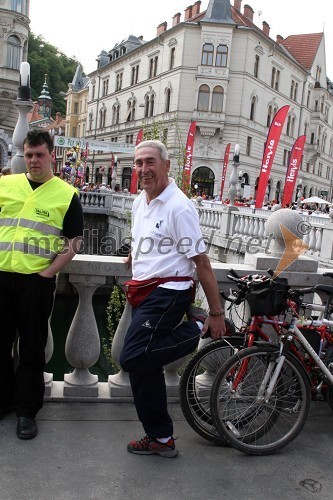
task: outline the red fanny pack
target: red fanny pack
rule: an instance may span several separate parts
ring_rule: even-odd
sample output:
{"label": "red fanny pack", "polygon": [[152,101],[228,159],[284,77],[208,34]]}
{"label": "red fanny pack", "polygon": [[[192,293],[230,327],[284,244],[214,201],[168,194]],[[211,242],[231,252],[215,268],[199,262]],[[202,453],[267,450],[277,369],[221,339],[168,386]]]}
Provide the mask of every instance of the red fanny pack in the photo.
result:
{"label": "red fanny pack", "polygon": [[130,305],[135,308],[139,306],[144,299],[149,296],[152,291],[154,290],[161,284],[172,281],[193,281],[192,290],[192,302],[194,302],[196,287],[195,283],[192,277],[166,277],[164,278],[152,278],[152,279],[137,281],[139,280],[131,280],[124,282],[125,287],[125,291],[126,297]]}

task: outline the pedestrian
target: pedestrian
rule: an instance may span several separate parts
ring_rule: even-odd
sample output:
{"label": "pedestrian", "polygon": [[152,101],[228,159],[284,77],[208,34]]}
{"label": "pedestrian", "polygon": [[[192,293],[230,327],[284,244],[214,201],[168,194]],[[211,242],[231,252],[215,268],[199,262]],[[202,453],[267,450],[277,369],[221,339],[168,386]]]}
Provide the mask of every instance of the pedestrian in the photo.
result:
{"label": "pedestrian", "polygon": [[5,167],[3,167],[1,171],[2,176],[11,175],[12,173],[11,167],[7,166]]}
{"label": "pedestrian", "polygon": [[[79,248],[83,231],[83,212],[75,188],[52,174],[52,162],[53,140],[47,131],[39,128],[28,132],[23,144],[24,156],[27,172],[4,177],[0,183],[0,310],[1,324],[0,347],[0,420],[9,412],[16,410],[18,419],[17,426],[17,436],[22,439],[31,439],[37,435],[38,430],[35,418],[43,404],[44,386],[45,348],[48,335],[48,321],[52,307],[57,273],[72,259]],[[12,349],[17,331],[18,337],[18,365],[15,371]]]}
{"label": "pedestrian", "polygon": [[[127,451],[138,454],[157,454],[163,457],[173,457],[177,455],[173,435],[173,423],[167,408],[167,398],[163,367],[192,352],[197,346],[201,333],[217,339],[225,335],[225,324],[218,286],[207,255],[199,224],[197,212],[192,203],[168,175],[170,167],[167,150],[161,141],[143,141],[136,147],[134,163],[139,181],[143,190],[134,201],[132,212],[132,248],[128,262],[132,267],[133,278],[127,286],[127,297],[132,307],[132,319],[126,335],[120,357],[120,364],[129,375],[135,406],[146,435],[143,439],[128,443]],[[192,306],[194,285],[192,277],[195,270],[206,295],[209,307],[208,316],[204,310]],[[144,299],[142,293],[149,289],[149,293]],[[186,312],[187,320],[182,321]]]}

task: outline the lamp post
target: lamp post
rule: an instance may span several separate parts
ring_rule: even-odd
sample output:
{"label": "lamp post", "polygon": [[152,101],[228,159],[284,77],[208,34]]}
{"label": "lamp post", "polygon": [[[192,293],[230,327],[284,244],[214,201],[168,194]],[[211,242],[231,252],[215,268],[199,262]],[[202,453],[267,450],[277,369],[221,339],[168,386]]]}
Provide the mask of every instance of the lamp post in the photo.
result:
{"label": "lamp post", "polygon": [[239,144],[236,144],[235,146],[233,160],[233,167],[232,172],[230,178],[230,185],[228,193],[229,195],[229,206],[234,206],[234,202],[237,191],[236,184],[237,186],[238,178],[238,174],[237,170],[239,165],[239,158],[240,148]]}
{"label": "lamp post", "polygon": [[30,65],[26,62],[22,62],[20,68],[20,85],[18,89],[18,95],[16,101],[13,102],[14,106],[17,107],[19,115],[18,120],[13,133],[13,144],[17,151],[11,162],[11,169],[14,174],[20,173],[24,173],[26,169],[24,161],[23,146],[23,142],[29,129],[29,125],[27,117],[28,112],[33,108],[33,103],[30,97]]}
{"label": "lamp post", "polygon": [[297,207],[300,208],[300,206],[302,195],[302,188],[303,180],[301,177],[299,180],[299,183],[297,187]]}

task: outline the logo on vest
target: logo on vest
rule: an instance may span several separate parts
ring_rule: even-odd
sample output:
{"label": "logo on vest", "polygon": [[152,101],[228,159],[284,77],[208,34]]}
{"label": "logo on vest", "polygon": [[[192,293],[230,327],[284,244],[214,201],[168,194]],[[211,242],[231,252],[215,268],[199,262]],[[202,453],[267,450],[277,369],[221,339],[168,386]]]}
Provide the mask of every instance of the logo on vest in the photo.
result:
{"label": "logo on vest", "polygon": [[43,218],[46,219],[44,218],[49,218],[49,212],[46,210],[38,208],[35,208],[35,212],[37,217]]}

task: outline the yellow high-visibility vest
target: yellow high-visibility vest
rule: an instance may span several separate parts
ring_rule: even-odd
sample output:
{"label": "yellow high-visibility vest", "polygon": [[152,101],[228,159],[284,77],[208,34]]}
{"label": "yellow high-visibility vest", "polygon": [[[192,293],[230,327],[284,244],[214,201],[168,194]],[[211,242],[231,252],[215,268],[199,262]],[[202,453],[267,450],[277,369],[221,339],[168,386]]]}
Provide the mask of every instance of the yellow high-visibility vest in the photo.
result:
{"label": "yellow high-visibility vest", "polygon": [[0,184],[0,270],[25,274],[37,273],[47,268],[58,253],[63,249],[64,241],[62,237],[63,221],[76,189],[57,177],[53,177],[33,191],[25,174],[14,174],[3,178]]}

